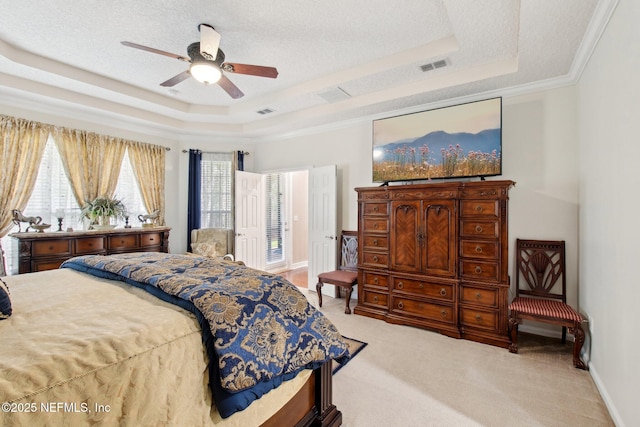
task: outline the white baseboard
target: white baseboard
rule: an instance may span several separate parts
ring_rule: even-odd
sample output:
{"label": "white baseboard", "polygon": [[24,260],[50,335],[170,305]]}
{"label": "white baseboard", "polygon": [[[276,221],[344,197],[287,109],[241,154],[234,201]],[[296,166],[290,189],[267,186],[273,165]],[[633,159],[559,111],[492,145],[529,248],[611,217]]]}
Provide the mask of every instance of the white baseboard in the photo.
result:
{"label": "white baseboard", "polygon": [[591,361],[589,364],[589,372],[605,404],[614,423],[618,427],[626,427],[620,416],[613,402],[600,378],[598,374],[597,369]]}

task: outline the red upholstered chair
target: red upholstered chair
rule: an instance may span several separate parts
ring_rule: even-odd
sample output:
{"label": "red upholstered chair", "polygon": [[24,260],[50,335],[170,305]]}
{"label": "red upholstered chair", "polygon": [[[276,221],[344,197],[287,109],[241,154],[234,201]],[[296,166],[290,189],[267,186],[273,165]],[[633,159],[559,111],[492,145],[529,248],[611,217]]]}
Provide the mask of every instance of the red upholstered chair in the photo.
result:
{"label": "red upholstered chair", "polygon": [[353,231],[342,231],[339,244],[339,249],[338,270],[322,273],[318,275],[318,282],[316,286],[319,300],[319,306],[322,307],[322,296],[321,289],[324,284],[331,284],[336,286],[336,297],[339,297],[339,287],[345,288],[346,292],[346,305],[345,314],[351,314],[350,304],[350,300],[353,289],[353,285],[357,284],[358,243],[357,242],[357,232]]}
{"label": "red upholstered chair", "polygon": [[567,330],[574,335],[573,362],[575,367],[581,369],[588,369],[580,357],[580,352],[584,343],[585,335],[582,325],[584,318],[578,311],[566,304],[565,251],[565,241],[517,240],[516,245],[516,297],[509,306],[509,325],[511,341],[509,349],[512,353],[518,353],[518,326],[523,319],[553,324],[562,326],[562,342],[565,343]]}

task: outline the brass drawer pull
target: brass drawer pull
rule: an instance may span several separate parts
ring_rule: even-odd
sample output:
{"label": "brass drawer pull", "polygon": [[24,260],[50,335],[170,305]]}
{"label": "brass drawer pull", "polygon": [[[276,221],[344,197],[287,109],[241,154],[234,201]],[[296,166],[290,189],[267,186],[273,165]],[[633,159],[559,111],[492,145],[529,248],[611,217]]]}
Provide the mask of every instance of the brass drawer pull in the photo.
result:
{"label": "brass drawer pull", "polygon": [[397,287],[399,289],[403,289],[403,282],[398,282]]}
{"label": "brass drawer pull", "polygon": [[376,246],[378,246],[378,240],[376,239],[373,240],[373,245]]}
{"label": "brass drawer pull", "polygon": [[401,302],[398,303],[398,308],[401,309],[405,308],[404,307],[403,303]]}
{"label": "brass drawer pull", "polygon": [[377,263],[379,259],[378,260],[378,256],[374,256],[373,259],[373,261]]}
{"label": "brass drawer pull", "polygon": [[441,296],[446,296],[447,292],[445,288],[441,288],[440,293]]}
{"label": "brass drawer pull", "polygon": [[379,228],[379,224],[378,223],[374,223],[374,228],[377,229]]}
{"label": "brass drawer pull", "polygon": [[482,316],[478,314],[475,316],[475,320],[478,322],[481,322],[482,320]]}
{"label": "brass drawer pull", "polygon": [[477,300],[481,299],[481,295],[482,296],[480,292],[477,292],[475,295],[475,296]]}
{"label": "brass drawer pull", "polygon": [[447,315],[447,311],[443,309],[442,311],[441,309],[441,315],[444,319]]}
{"label": "brass drawer pull", "polygon": [[478,212],[482,212],[483,209],[481,205],[477,205],[475,209]]}
{"label": "brass drawer pull", "polygon": [[476,246],[475,251],[478,253],[482,253],[483,251],[482,247],[478,246]]}
{"label": "brass drawer pull", "polygon": [[479,225],[477,225],[475,229],[475,230],[477,233],[481,233],[483,230],[483,228]]}
{"label": "brass drawer pull", "polygon": [[378,206],[374,206],[373,210],[374,212],[378,212],[379,209]]}
{"label": "brass drawer pull", "polygon": [[373,300],[376,304],[378,301],[378,296],[374,296],[373,299]]}
{"label": "brass drawer pull", "polygon": [[421,281],[421,284],[420,282],[418,286],[419,288],[420,289],[424,289],[424,285]]}
{"label": "brass drawer pull", "polygon": [[373,284],[378,284],[378,279],[376,276],[373,280]]}
{"label": "brass drawer pull", "polygon": [[482,273],[482,268],[480,266],[476,266],[475,271],[478,274]]}

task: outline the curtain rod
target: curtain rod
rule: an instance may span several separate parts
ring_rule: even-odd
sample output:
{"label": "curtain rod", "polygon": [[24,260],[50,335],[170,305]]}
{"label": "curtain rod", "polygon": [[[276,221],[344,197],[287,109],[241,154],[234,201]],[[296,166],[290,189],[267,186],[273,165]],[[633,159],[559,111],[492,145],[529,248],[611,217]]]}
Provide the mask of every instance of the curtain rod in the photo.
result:
{"label": "curtain rod", "polygon": [[[248,152],[239,150],[240,152],[246,156],[250,155],[250,153]],[[187,153],[190,151],[188,150],[183,149],[182,152],[183,153]]]}

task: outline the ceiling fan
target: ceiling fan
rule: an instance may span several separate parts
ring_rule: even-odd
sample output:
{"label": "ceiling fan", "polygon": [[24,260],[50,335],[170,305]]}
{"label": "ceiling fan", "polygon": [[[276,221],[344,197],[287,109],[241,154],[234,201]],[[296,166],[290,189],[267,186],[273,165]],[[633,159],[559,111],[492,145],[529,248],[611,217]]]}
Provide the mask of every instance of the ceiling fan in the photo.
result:
{"label": "ceiling fan", "polygon": [[191,64],[190,68],[160,84],[165,87],[172,87],[192,76],[197,80],[205,84],[217,84],[234,99],[244,96],[243,92],[222,73],[225,72],[272,78],[276,78],[278,74],[277,68],[271,67],[224,62],[225,54],[219,48],[221,36],[212,26],[205,24],[200,24],[198,28],[201,34],[200,41],[190,44],[187,49],[188,57],[178,55],[142,45],[122,40],[122,45],[174,58]]}

